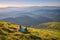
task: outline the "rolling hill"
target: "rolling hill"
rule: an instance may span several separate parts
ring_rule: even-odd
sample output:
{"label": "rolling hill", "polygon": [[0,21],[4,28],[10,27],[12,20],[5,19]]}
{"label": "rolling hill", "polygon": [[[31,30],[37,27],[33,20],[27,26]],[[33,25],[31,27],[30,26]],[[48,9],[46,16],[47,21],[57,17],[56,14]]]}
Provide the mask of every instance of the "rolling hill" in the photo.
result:
{"label": "rolling hill", "polygon": [[[26,34],[26,33],[22,33],[22,32],[18,31],[19,25],[13,24],[13,23],[9,23],[9,22],[3,22],[3,21],[0,21],[0,40],[60,40],[60,32],[59,32],[60,30],[59,31],[56,31],[56,30],[51,30],[51,29],[36,29],[36,28],[30,28],[30,27],[28,27],[28,31],[30,33]],[[54,27],[54,25],[56,25],[56,27],[58,27],[58,25],[54,24],[55,22],[53,22],[51,26]],[[51,23],[48,23],[47,25],[51,24]],[[57,24],[60,24],[60,23],[57,22]],[[22,27],[25,27],[25,26],[22,26]],[[17,30],[15,30],[16,28]],[[53,25],[53,26],[52,25]],[[48,26],[49,27],[49,26]]]}
{"label": "rolling hill", "polygon": [[[31,7],[10,7],[4,8],[0,8],[0,19],[7,22],[12,22],[18,24],[20,24],[26,26],[28,25],[29,26],[33,25],[31,26],[35,26],[42,23],[51,22],[60,22],[60,7],[50,6],[52,7],[48,6],[40,6],[42,7],[38,6],[35,6]],[[3,13],[3,11],[4,11],[4,12]]]}
{"label": "rolling hill", "polygon": [[43,23],[36,26],[35,25],[36,28],[47,29],[51,29],[60,30],[60,22],[49,22],[47,23]]}
{"label": "rolling hill", "polygon": [[31,26],[31,25],[35,26],[42,23],[54,21],[49,18],[40,16],[33,18],[29,16],[25,15],[24,16],[13,18],[9,18],[3,19],[3,21],[10,22],[21,25],[27,26]]}

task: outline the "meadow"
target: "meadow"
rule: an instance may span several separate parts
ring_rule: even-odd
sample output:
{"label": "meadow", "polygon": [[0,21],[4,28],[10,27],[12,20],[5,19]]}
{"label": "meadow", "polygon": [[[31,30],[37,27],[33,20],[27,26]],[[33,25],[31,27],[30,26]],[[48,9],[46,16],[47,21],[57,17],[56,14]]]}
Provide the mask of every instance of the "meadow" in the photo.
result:
{"label": "meadow", "polygon": [[[0,21],[0,40],[60,40],[60,30],[56,30],[48,29],[40,29],[28,27],[28,32],[30,33],[25,34],[27,33],[23,33],[19,31],[18,32],[19,25],[18,25],[11,23]],[[24,28],[26,26],[21,26]]]}

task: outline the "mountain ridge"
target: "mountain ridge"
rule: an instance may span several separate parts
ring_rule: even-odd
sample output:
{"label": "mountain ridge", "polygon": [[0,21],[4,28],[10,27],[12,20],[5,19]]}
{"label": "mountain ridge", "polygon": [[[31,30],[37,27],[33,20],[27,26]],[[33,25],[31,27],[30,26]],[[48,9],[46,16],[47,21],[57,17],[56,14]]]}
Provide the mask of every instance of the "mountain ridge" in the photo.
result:
{"label": "mountain ridge", "polygon": [[36,28],[45,29],[49,29],[56,30],[60,30],[60,26],[59,28],[60,24],[60,22],[50,22],[46,23],[43,23],[36,26]]}

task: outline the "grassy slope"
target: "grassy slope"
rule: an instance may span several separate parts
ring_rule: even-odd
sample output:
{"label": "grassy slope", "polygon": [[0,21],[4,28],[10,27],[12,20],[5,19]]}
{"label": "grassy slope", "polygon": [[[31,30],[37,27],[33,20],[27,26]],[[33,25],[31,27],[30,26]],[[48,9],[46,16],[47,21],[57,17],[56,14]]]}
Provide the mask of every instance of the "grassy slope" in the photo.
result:
{"label": "grassy slope", "polygon": [[44,23],[36,26],[36,28],[48,29],[51,29],[60,30],[60,22],[47,22],[49,23]]}
{"label": "grassy slope", "polygon": [[[59,40],[60,40],[60,32],[58,31],[53,30],[41,29],[29,28],[28,27],[28,31],[31,33],[28,34],[22,33],[17,30],[19,26],[19,25],[14,24],[5,22],[0,22],[0,40],[36,40],[34,39],[38,40],[36,39],[47,40],[56,40],[54,39]],[[13,29],[16,28],[16,30]],[[23,25],[22,27],[24,27]]]}

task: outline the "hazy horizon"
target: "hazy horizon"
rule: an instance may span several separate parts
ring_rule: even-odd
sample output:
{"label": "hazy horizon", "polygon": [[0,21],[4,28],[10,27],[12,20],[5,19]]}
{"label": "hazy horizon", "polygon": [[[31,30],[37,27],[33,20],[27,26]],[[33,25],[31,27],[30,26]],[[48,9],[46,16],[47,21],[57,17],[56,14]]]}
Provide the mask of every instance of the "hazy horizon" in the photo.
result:
{"label": "hazy horizon", "polygon": [[23,7],[36,6],[60,6],[60,0],[0,0],[0,7]]}

